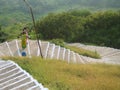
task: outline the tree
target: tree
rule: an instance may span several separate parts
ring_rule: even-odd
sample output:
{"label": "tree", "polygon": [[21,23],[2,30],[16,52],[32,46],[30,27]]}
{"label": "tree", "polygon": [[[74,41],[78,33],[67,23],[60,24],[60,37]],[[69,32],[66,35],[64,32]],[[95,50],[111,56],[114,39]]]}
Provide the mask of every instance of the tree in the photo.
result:
{"label": "tree", "polygon": [[37,28],[39,32],[40,33],[41,33],[43,38],[46,39],[50,39],[59,38],[64,40],[68,42],[74,41],[74,38],[75,40],[80,33],[80,32],[78,31],[83,29],[83,27],[80,23],[82,19],[78,17],[77,19],[77,17],[72,15],[68,13],[62,13],[60,14],[51,14],[44,18],[40,21],[37,23]]}
{"label": "tree", "polygon": [[78,11],[73,13],[68,12],[57,14],[51,14],[47,16],[38,22],[37,21],[37,26],[38,32],[42,37],[42,38],[46,40],[60,38],[58,39],[62,39],[67,42],[78,42],[87,43],[91,43],[99,45],[103,45],[116,48],[120,48],[120,39],[119,41],[120,35],[120,19],[119,21],[120,16],[120,12],[118,11],[105,11],[86,14],[87,13],[82,13]]}
{"label": "tree", "polygon": [[0,42],[3,42],[7,40],[7,39],[8,33],[7,35],[4,31],[3,33],[2,29],[0,25]]}

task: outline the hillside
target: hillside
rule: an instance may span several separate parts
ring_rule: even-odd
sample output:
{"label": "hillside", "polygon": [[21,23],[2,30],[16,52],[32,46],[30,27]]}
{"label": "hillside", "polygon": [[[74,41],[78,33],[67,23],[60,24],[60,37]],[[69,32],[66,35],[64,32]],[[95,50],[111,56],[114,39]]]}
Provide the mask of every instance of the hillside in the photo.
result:
{"label": "hillside", "polygon": [[[35,16],[35,20],[38,21],[37,26],[36,26],[39,31],[38,32],[40,36],[40,39],[44,40],[48,40],[58,38],[62,39],[67,42],[73,42],[90,43],[103,46],[118,48],[120,48],[120,41],[119,36],[120,36],[119,32],[120,24],[119,17],[120,19],[120,4],[119,6],[120,1],[116,0],[100,0],[102,1],[94,0],[88,0],[90,1],[84,0],[34,0],[28,0],[28,3],[32,6],[34,15]],[[29,9],[26,5],[23,0],[1,0],[0,3],[0,36],[1,34],[0,42],[3,42],[7,40],[16,39],[18,35],[21,31],[24,26],[28,26],[32,32],[33,28],[32,21]],[[30,33],[32,37],[32,39],[35,39],[35,35],[33,31],[32,33]]]}
{"label": "hillside", "polygon": [[[116,0],[88,0],[90,1],[86,0],[28,0],[28,1],[31,5],[33,8],[34,13],[36,17],[37,18],[38,18],[52,12],[54,12],[67,11],[73,9],[85,9],[98,10],[115,9],[120,9],[120,1]],[[26,7],[23,1],[24,0],[1,0],[0,3],[0,25],[7,25],[11,23],[13,24],[14,23],[18,22],[29,21],[31,18],[30,17],[28,8]]]}
{"label": "hillside", "polygon": [[[54,45],[56,44],[45,41],[40,41],[41,45],[41,52],[40,49],[38,49],[37,41],[35,40],[29,40],[28,43],[27,48],[23,50],[26,52],[26,53],[28,57],[34,57],[39,56],[45,58],[61,60],[65,61],[69,63],[75,63],[79,64],[78,63],[82,64],[93,63],[97,63],[114,64],[119,64],[120,66],[120,50],[118,49],[111,48],[107,47],[99,47],[93,46],[83,45],[81,46],[80,42],[79,44],[75,44],[75,46],[74,45],[70,44],[71,45],[75,47],[73,47],[69,48],[61,47],[58,45]],[[20,40],[12,40],[14,41],[7,42],[7,41],[3,43],[0,44],[0,56],[1,58],[5,56],[10,56],[21,57],[21,55],[22,49]],[[95,52],[94,54],[94,57],[89,54],[91,54],[93,55],[90,51]],[[98,55],[100,55],[100,58],[96,58],[95,56]],[[81,51],[79,48],[80,48],[80,46],[82,50],[83,48],[84,50]],[[85,53],[85,49],[88,50]],[[75,48],[77,46],[78,48]],[[85,54],[82,54],[83,53]]]}
{"label": "hillside", "polygon": [[[115,65],[97,64],[69,64],[63,61],[57,60],[42,59],[38,57],[39,58],[33,57],[35,58],[24,58],[8,57],[10,58],[5,58],[7,59],[15,61],[18,64],[25,70],[31,74],[32,76],[38,80],[38,82],[40,82],[46,87],[50,89],[48,90],[120,90],[120,73],[119,71],[120,67],[119,65]],[[37,89],[33,89],[31,90],[35,90]],[[21,89],[24,90],[26,89]],[[37,90],[39,90],[38,88]]]}

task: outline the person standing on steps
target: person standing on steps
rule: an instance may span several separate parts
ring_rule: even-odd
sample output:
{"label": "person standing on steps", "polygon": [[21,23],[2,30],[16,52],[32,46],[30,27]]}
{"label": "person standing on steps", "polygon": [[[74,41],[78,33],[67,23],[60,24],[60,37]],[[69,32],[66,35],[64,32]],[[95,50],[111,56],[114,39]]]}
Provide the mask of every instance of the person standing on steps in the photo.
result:
{"label": "person standing on steps", "polygon": [[24,27],[23,30],[18,37],[21,38],[21,42],[22,50],[22,56],[26,56],[26,54],[24,50],[27,46],[28,42],[28,38],[30,38],[28,34],[29,29],[27,28],[29,27]]}

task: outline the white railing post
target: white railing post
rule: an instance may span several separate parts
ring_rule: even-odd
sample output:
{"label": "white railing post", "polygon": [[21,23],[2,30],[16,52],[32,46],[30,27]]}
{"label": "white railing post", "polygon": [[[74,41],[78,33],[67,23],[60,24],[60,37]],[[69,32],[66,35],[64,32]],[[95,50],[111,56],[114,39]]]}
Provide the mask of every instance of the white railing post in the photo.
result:
{"label": "white railing post", "polygon": [[6,42],[5,42],[11,55],[12,57],[13,55],[13,54],[10,48],[8,43]]}
{"label": "white railing post", "polygon": [[21,55],[20,50],[18,45],[18,41],[16,39],[16,43],[18,54],[20,57]]}

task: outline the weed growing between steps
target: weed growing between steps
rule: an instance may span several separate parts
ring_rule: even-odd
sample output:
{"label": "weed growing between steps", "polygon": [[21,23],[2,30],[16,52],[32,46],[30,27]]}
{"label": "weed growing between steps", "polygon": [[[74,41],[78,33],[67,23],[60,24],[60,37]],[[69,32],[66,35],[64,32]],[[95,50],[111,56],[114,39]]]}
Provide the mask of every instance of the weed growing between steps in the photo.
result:
{"label": "weed growing between steps", "polygon": [[69,46],[66,44],[65,44],[64,40],[60,39],[53,39],[49,42],[51,42],[62,47],[64,47],[71,50],[72,51],[73,51],[81,55],[90,57],[98,59],[102,58],[101,57],[95,50],[95,52],[81,48],[80,48],[73,46]]}
{"label": "weed growing between steps", "polygon": [[115,65],[97,64],[69,64],[63,61],[58,60],[42,59],[39,57],[34,57],[30,58],[24,57],[5,57],[2,59],[11,60],[12,60],[19,64],[20,66],[28,72],[36,79],[46,87],[50,89],[48,90],[120,90],[120,67],[119,65]]}
{"label": "weed growing between steps", "polygon": [[95,50],[95,52],[88,50],[80,48],[73,46],[67,46],[65,47],[75,52],[80,54],[81,55],[90,57],[98,59],[102,58],[101,57]]}

